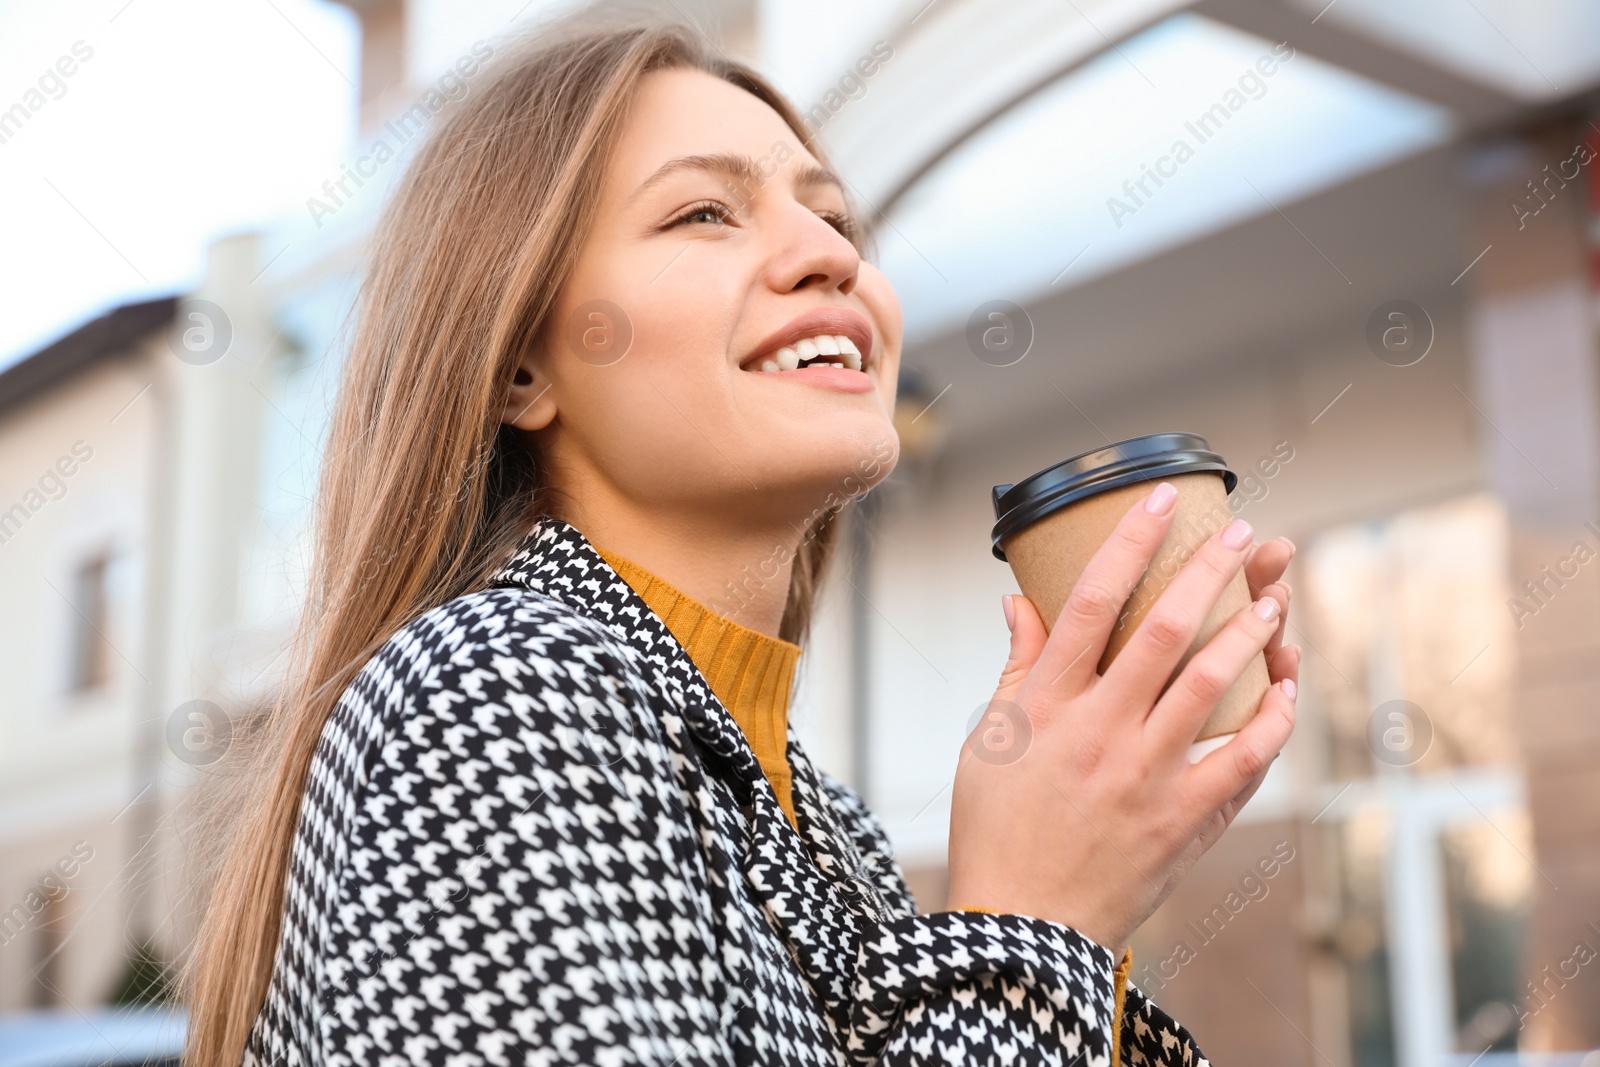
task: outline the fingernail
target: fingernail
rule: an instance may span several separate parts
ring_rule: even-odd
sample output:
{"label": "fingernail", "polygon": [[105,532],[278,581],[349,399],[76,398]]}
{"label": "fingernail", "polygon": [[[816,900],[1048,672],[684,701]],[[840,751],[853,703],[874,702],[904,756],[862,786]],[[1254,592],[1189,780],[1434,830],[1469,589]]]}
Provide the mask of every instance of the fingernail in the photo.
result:
{"label": "fingernail", "polygon": [[1255,615],[1264,621],[1271,621],[1279,614],[1279,605],[1275,598],[1268,596],[1263,596],[1254,604],[1252,609]]}
{"label": "fingernail", "polygon": [[1291,679],[1286,678],[1281,680],[1280,685],[1285,695],[1289,700],[1294,701],[1297,696],[1297,687],[1295,682]]}
{"label": "fingernail", "polygon": [[1009,630],[1014,630],[1015,610],[1012,600],[1012,594],[1006,594],[1002,596],[1002,607],[1006,622]]}
{"label": "fingernail", "polygon": [[1158,485],[1148,497],[1145,505],[1147,512],[1156,515],[1163,515],[1170,511],[1175,501],[1177,494],[1176,488],[1169,483],[1163,482]]}
{"label": "fingernail", "polygon": [[1288,537],[1280,536],[1279,539],[1289,546],[1292,556],[1297,550],[1297,548],[1292,540],[1291,541]]}
{"label": "fingernail", "polygon": [[1235,550],[1241,549],[1250,544],[1253,530],[1249,523],[1241,519],[1236,519],[1225,528],[1221,535],[1221,541],[1228,547]]}

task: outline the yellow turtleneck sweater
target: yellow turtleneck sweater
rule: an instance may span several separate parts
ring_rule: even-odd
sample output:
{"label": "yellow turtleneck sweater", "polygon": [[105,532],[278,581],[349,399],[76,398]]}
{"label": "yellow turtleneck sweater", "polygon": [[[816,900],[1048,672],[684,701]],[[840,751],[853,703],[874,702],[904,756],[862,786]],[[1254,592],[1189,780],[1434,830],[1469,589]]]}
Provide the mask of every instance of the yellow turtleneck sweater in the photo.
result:
{"label": "yellow turtleneck sweater", "polygon": [[[600,548],[599,554],[639,595],[683,647],[747,739],[788,820],[797,827],[792,798],[792,772],[787,759],[787,709],[800,647],[743,626],[714,612],[645,568]],[[1112,1065],[1119,1065],[1120,1023],[1131,960],[1131,947],[1114,969],[1114,1007],[1112,1033]],[[957,910],[988,912],[983,908],[962,908]]]}
{"label": "yellow turtleneck sweater", "polygon": [[792,797],[792,773],[787,758],[787,709],[800,648],[794,644],[740,625],[716,613],[641,566],[601,549],[602,558],[634,589],[680,643],[745,736],[791,825],[797,826]]}

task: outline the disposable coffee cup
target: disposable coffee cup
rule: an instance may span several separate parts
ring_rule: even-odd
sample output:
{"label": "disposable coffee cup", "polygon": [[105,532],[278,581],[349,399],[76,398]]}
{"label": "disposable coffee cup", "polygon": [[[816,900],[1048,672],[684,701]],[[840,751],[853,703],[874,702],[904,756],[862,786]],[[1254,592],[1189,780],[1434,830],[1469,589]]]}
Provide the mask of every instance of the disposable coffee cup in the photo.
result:
{"label": "disposable coffee cup", "polygon": [[[1009,563],[1021,590],[1037,608],[1047,628],[1052,628],[1078,577],[1132,504],[1145,497],[1162,481],[1170,482],[1177,491],[1174,519],[1168,534],[1125,604],[1098,667],[1104,672],[1128,643],[1157,597],[1199,547],[1233,519],[1228,499],[1238,480],[1202,436],[1188,433],[1167,433],[1142,436],[1076,455],[1014,484],[994,485],[992,495],[996,518],[992,533],[992,554]],[[1254,717],[1270,684],[1265,658],[1258,654],[1216,705],[1187,752],[1191,764],[1222,745]],[[1252,602],[1243,570],[1236,573],[1208,616],[1172,677],[1235,615]]]}

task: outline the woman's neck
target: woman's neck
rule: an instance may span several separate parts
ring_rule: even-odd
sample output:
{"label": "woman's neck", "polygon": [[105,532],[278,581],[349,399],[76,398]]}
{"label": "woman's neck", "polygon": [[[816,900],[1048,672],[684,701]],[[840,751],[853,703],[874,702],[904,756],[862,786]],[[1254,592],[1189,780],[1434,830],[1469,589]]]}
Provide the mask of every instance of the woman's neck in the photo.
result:
{"label": "woman's neck", "polygon": [[563,518],[582,532],[589,541],[646,569],[713,611],[768,636],[778,637],[786,605],[793,560],[802,538],[802,527],[775,523],[767,527],[750,522],[748,514],[738,523],[730,522],[725,515],[699,514],[687,517],[602,498],[571,501]]}

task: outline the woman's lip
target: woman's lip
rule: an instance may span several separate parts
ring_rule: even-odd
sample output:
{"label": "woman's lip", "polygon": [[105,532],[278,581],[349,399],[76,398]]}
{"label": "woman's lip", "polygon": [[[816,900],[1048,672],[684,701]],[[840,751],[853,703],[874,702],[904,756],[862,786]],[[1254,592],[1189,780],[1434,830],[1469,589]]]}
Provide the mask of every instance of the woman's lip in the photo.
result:
{"label": "woman's lip", "polygon": [[835,366],[803,368],[786,371],[774,371],[742,372],[758,378],[782,381],[796,381],[846,392],[869,392],[875,387],[868,373]]}
{"label": "woman's lip", "polygon": [[779,348],[793,345],[801,339],[823,335],[847,335],[860,351],[863,367],[870,368],[876,364],[871,324],[862,313],[846,308],[818,308],[798,316],[782,329],[771,334],[753,351],[740,361],[741,369],[759,370],[760,361],[774,357]]}

